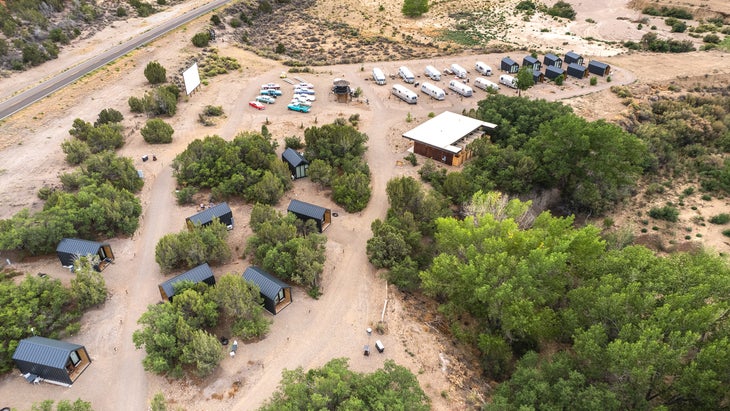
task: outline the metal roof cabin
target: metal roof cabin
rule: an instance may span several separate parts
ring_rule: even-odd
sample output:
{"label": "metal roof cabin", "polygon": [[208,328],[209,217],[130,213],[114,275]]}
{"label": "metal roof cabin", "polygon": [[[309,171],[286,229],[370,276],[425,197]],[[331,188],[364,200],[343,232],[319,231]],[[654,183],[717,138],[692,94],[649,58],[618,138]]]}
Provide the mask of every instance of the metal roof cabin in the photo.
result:
{"label": "metal roof cabin", "polygon": [[541,70],[541,62],[536,58],[530,55],[523,57],[522,67],[532,67],[533,71],[537,71]]}
{"label": "metal roof cabin", "polygon": [[20,341],[14,353],[12,358],[16,366],[27,380],[34,383],[43,380],[59,385],[69,387],[90,364],[91,360],[84,346],[38,336],[33,336]]}
{"label": "metal roof cabin", "polygon": [[574,63],[582,66],[584,62],[584,58],[578,54],[574,52],[570,52],[566,53],[564,57],[564,62],[569,65],[570,64]]}
{"label": "metal roof cabin", "polygon": [[517,73],[519,70],[519,64],[510,58],[506,57],[501,60],[501,64],[500,66],[501,70],[505,71],[509,73]]}
{"label": "metal roof cabin", "polygon": [[232,229],[234,219],[230,208],[226,202],[207,208],[186,219],[186,223],[189,229],[192,229],[195,225],[204,226],[211,224],[216,217],[220,222],[228,227],[228,229]]}
{"label": "metal roof cabin", "polygon": [[287,148],[282,155],[282,159],[288,166],[291,173],[292,179],[297,179],[302,178],[307,176],[307,171],[309,166],[309,162],[304,158],[303,154],[302,154],[291,148]]}
{"label": "metal roof cabin", "polygon": [[607,64],[596,60],[591,60],[587,66],[590,73],[602,76],[610,74],[611,67]]}
{"label": "metal roof cabin", "polygon": [[538,84],[539,83],[544,82],[544,75],[538,70],[533,70],[533,78],[534,84]]}
{"label": "metal roof cabin", "polygon": [[175,294],[174,285],[175,284],[181,281],[190,281],[194,283],[203,282],[210,286],[215,285],[215,278],[211,269],[207,263],[205,263],[186,272],[172,278],[162,283],[158,286],[162,299],[172,301]]}
{"label": "metal roof cabin", "polygon": [[565,76],[565,70],[561,68],[554,66],[546,66],[545,75],[548,79],[553,80],[554,80],[561,75]]}
{"label": "metal roof cabin", "polygon": [[275,315],[283,309],[292,303],[291,287],[272,275],[258,267],[252,266],[246,269],[242,275],[245,280],[254,283],[259,287],[261,295],[263,299],[263,305],[266,310]]}
{"label": "metal roof cabin", "polygon": [[495,124],[489,123],[448,111],[446,111],[404,133],[402,137],[413,141],[413,153],[453,166],[460,166],[470,158],[473,154],[468,146],[471,142],[484,136],[487,130],[496,128]]}
{"label": "metal roof cabin", "polygon": [[327,229],[331,223],[331,210],[323,207],[293,199],[288,206],[287,211],[293,213],[298,218],[303,220],[312,219],[314,220],[320,233]]}
{"label": "metal roof cabin", "polygon": [[586,67],[575,63],[570,63],[567,68],[567,75],[580,79],[588,77],[588,71]]}
{"label": "metal roof cabin", "polygon": [[563,60],[555,54],[549,53],[544,56],[543,60],[543,64],[547,67],[553,66],[551,67],[561,68],[562,66]]}
{"label": "metal roof cabin", "polygon": [[340,78],[334,78],[333,84],[332,91],[336,98],[336,102],[342,102],[346,103],[351,101],[352,95],[352,91],[350,86],[350,82],[344,79]]}
{"label": "metal roof cabin", "polygon": [[105,269],[108,265],[114,261],[114,256],[110,244],[86,240],[71,238],[63,238],[59,243],[56,250],[58,258],[64,267],[73,266],[76,259],[81,256],[98,256],[100,260],[98,264],[95,264],[93,268],[99,272]]}

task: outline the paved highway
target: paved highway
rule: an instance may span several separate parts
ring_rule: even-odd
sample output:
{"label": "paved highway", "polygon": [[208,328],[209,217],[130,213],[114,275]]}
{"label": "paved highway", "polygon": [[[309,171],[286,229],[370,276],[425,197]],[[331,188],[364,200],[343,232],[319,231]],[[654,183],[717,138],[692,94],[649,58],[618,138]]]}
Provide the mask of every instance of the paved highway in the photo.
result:
{"label": "paved highway", "polygon": [[[84,75],[97,69],[141,46],[184,24],[225,4],[231,0],[215,0],[207,4],[170,20],[127,42],[112,48],[103,53],[65,71],[42,83],[1,103],[0,104],[0,121],[35,102],[72,83]],[[45,64],[52,64],[51,61]]]}

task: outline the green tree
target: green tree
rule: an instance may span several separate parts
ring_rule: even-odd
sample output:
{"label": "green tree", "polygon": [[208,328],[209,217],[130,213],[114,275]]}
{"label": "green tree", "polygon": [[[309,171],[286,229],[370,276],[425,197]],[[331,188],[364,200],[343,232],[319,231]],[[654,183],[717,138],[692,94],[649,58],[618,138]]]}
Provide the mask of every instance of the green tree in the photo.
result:
{"label": "green tree", "polygon": [[355,212],[363,210],[367,205],[370,199],[371,195],[370,181],[369,176],[360,172],[355,173],[346,173],[339,176],[335,177],[332,183],[333,199],[336,203],[344,207],[347,212]]}
{"label": "green tree", "polygon": [[83,141],[79,139],[73,138],[64,141],[61,145],[61,147],[66,156],[65,158],[68,163],[72,165],[77,165],[81,163],[85,160],[91,155],[91,151],[88,145]]}
{"label": "green tree", "polygon": [[90,149],[91,153],[98,153],[106,150],[111,151],[121,148],[124,144],[124,138],[121,125],[117,123],[107,123],[99,126],[90,128],[85,140]]}
{"label": "green tree", "polygon": [[333,172],[332,166],[323,160],[316,159],[311,162],[309,167],[307,171],[308,176],[310,177],[311,181],[319,184],[324,187],[328,187],[331,185]]}
{"label": "green tree", "polygon": [[[93,411],[93,409],[90,402],[84,401],[79,398],[76,401],[72,402],[68,400],[61,400],[56,404],[55,411]],[[54,400],[46,400],[39,403],[34,403],[31,407],[31,411],[53,411]]]}
{"label": "green tree", "polygon": [[263,301],[258,286],[243,279],[242,275],[227,274],[217,279],[216,287],[209,290],[210,297],[220,308],[223,318],[232,324],[231,330],[234,335],[238,335],[245,339],[251,339],[263,337],[268,331],[270,321],[264,317],[262,306]]}
{"label": "green tree", "polygon": [[144,70],[144,74],[146,78],[150,84],[159,84],[167,82],[166,75],[166,69],[157,61],[153,61],[148,63]]}
{"label": "green tree", "polygon": [[139,177],[135,166],[131,158],[118,156],[113,152],[105,151],[90,156],[84,161],[81,168],[78,172],[82,174],[87,181],[99,184],[109,183],[116,188],[126,190],[130,192],[138,192],[143,185],[143,181]]}
{"label": "green tree", "polygon": [[428,0],[404,0],[401,11],[402,11],[402,14],[408,17],[419,17],[424,14],[429,10]]}
{"label": "green tree", "polygon": [[75,276],[71,281],[71,292],[76,302],[82,310],[99,305],[105,302],[108,296],[108,291],[103,276],[93,268],[88,256],[82,256],[74,262]]}
{"label": "green tree", "polygon": [[172,126],[160,119],[149,119],[140,131],[145,141],[146,142],[152,144],[164,144],[171,143],[174,130]]}
{"label": "green tree", "polygon": [[229,260],[231,255],[230,250],[226,241],[228,234],[227,227],[216,219],[212,224],[202,227],[195,227],[191,230],[184,230],[178,233],[168,234],[162,237],[158,242],[155,249],[155,259],[162,269],[166,271],[182,268],[190,269],[206,262],[213,265],[222,263]]}
{"label": "green tree", "polygon": [[167,411],[167,407],[166,400],[163,393],[162,392],[158,392],[153,398],[151,402],[150,403],[150,410],[153,411]]}
{"label": "green tree", "polygon": [[119,123],[123,121],[123,117],[122,113],[117,110],[110,108],[106,108],[101,111],[98,115],[97,120],[94,124],[94,127],[101,126],[99,125],[110,123]]}
{"label": "green tree", "polygon": [[525,91],[534,85],[534,80],[532,67],[523,66],[519,70],[517,74],[517,87],[521,95],[521,91]]}
{"label": "green tree", "polygon": [[184,346],[181,358],[181,361],[186,364],[191,364],[195,366],[196,374],[200,377],[206,377],[212,373],[224,357],[220,344],[216,337],[205,331],[201,330],[193,330],[189,343]]}
{"label": "green tree", "polygon": [[207,47],[211,39],[210,36],[211,35],[207,32],[199,32],[194,35],[192,39],[192,43],[197,47],[201,48],[203,47]]}
{"label": "green tree", "polygon": [[395,364],[392,360],[386,360],[383,367],[370,374],[363,374],[354,372],[348,369],[347,358],[332,359],[321,368],[309,370],[305,373],[301,367],[294,370],[284,370],[279,388],[259,411],[290,409],[393,409],[426,410],[430,409],[429,399],[421,389],[415,376],[406,368]]}

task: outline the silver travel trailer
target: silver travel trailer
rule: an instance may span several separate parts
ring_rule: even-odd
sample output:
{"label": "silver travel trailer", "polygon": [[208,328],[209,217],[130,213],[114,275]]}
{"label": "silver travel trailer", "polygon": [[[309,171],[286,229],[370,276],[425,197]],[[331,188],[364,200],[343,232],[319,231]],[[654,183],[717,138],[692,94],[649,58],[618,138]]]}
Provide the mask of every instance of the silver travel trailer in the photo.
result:
{"label": "silver travel trailer", "polygon": [[372,73],[372,77],[376,84],[381,85],[385,85],[386,83],[386,78],[384,73],[380,68],[374,67]]}
{"label": "silver travel trailer", "polygon": [[508,75],[500,75],[500,80],[499,78],[500,83],[505,85],[511,88],[517,88],[517,80],[515,77]]}
{"label": "silver travel trailer", "polygon": [[405,66],[401,66],[398,70],[398,75],[402,78],[404,82],[413,84],[415,80],[415,78],[412,72]]}
{"label": "silver travel trailer", "polygon": [[428,82],[424,82],[421,87],[421,91],[435,99],[440,101],[445,99],[445,94],[444,90]]}
{"label": "silver travel trailer", "polygon": [[477,77],[474,81],[474,86],[483,90],[488,91],[489,89],[498,90],[499,90],[499,85],[493,82],[482,77]]}
{"label": "silver travel trailer", "polygon": [[485,63],[480,61],[477,61],[475,65],[475,70],[479,73],[486,76],[491,76],[493,73],[492,68]]}
{"label": "silver travel trailer", "polygon": [[434,67],[435,66],[427,65],[425,69],[425,75],[429,78],[435,81],[440,81],[441,79],[441,72]]}
{"label": "silver travel trailer", "polygon": [[450,66],[451,70],[454,74],[455,75],[460,78],[466,78],[467,74],[467,73],[466,69],[455,63]]}
{"label": "silver travel trailer", "polygon": [[451,80],[449,83],[449,89],[450,89],[460,95],[466,97],[471,97],[473,94],[473,89],[465,84],[458,80]]}
{"label": "silver travel trailer", "polygon": [[417,97],[416,93],[399,84],[395,84],[392,88],[391,93],[397,97],[401,99],[410,104],[417,104]]}

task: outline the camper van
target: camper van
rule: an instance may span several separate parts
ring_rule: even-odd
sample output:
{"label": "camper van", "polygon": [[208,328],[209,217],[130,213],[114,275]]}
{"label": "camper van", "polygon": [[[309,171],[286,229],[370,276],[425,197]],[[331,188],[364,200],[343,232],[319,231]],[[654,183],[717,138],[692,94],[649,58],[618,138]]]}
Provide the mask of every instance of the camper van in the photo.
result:
{"label": "camper van", "polygon": [[449,83],[449,89],[450,89],[460,95],[466,97],[471,97],[473,94],[473,89],[462,82],[458,80],[451,80]]}
{"label": "camper van", "polygon": [[488,89],[496,90],[494,91],[499,90],[499,86],[495,83],[482,77],[477,77],[474,81],[474,86],[483,90],[488,91],[490,90]]}
{"label": "camper van", "polygon": [[397,84],[392,87],[391,93],[401,99],[410,104],[417,104],[417,97],[416,93],[399,84]]}
{"label": "camper van", "polygon": [[434,67],[430,65],[427,65],[425,69],[425,75],[429,78],[435,81],[440,81],[441,77],[441,74],[439,70],[438,70]]}
{"label": "camper van", "polygon": [[475,65],[475,70],[479,73],[486,76],[491,76],[493,73],[491,67],[484,63],[485,62],[477,61]]}
{"label": "camper van", "polygon": [[413,74],[407,67],[403,66],[399,67],[398,72],[399,76],[407,83],[414,83],[415,79]]}
{"label": "camper van", "polygon": [[426,94],[437,100],[445,100],[445,94],[444,90],[428,82],[424,82],[421,87],[421,91]]}
{"label": "camper van", "polygon": [[467,74],[467,72],[464,68],[457,64],[452,64],[450,68],[451,70],[454,74],[455,75],[460,78],[466,78]]}
{"label": "camper van", "polygon": [[508,75],[500,75],[500,80],[499,78],[500,83],[512,88],[517,88],[517,79],[512,76]]}
{"label": "camper van", "polygon": [[386,78],[384,73],[381,69],[376,67],[377,68],[373,68],[372,75],[373,79],[377,85],[385,85],[386,83]]}

